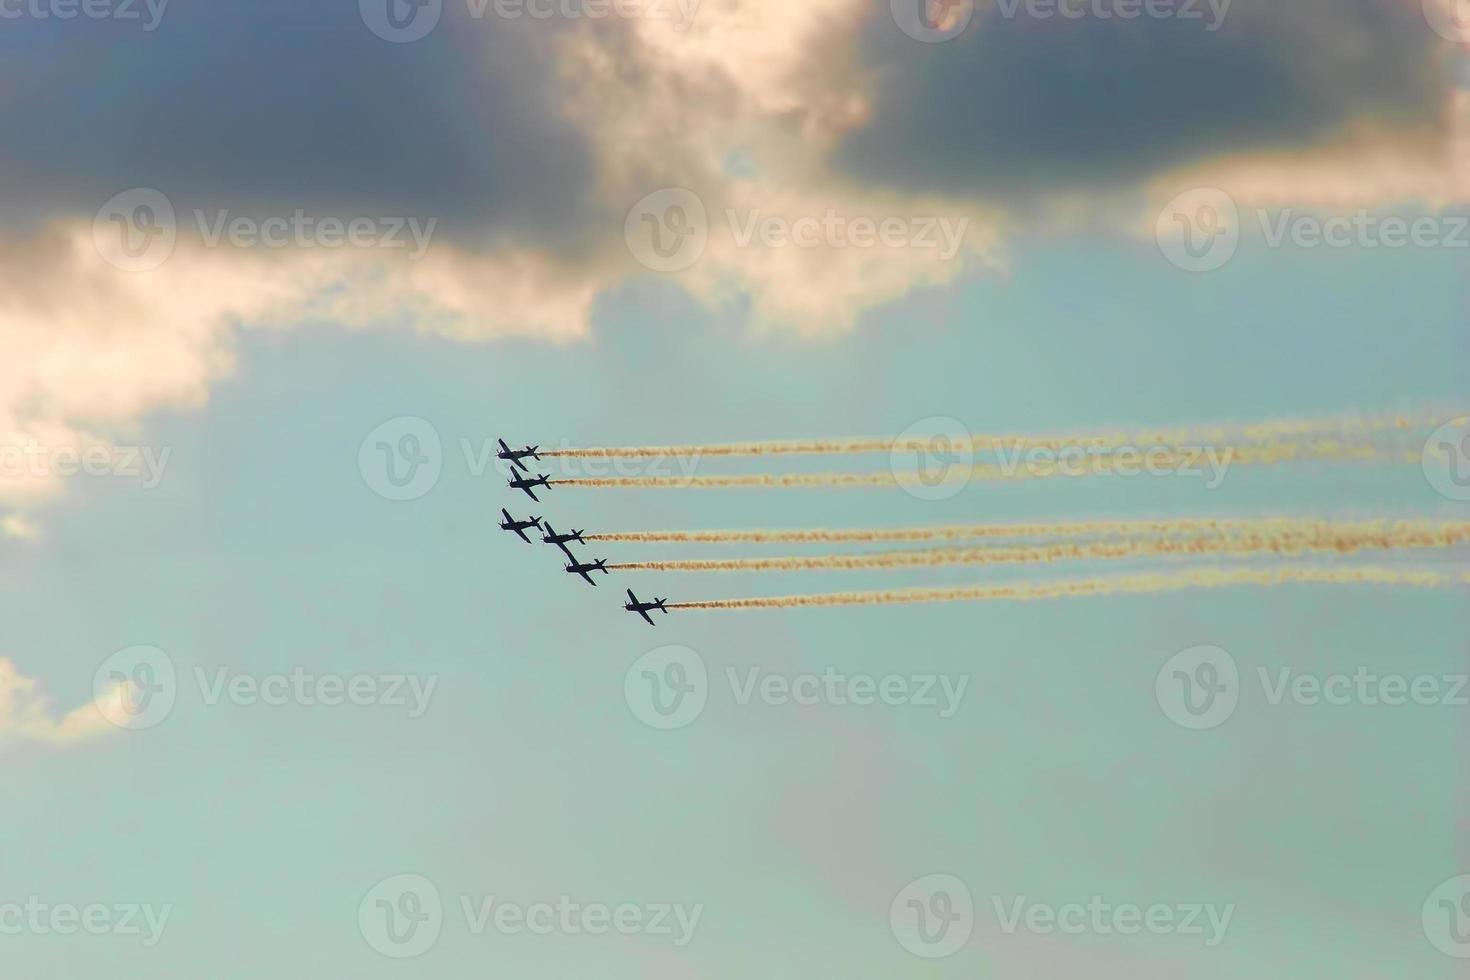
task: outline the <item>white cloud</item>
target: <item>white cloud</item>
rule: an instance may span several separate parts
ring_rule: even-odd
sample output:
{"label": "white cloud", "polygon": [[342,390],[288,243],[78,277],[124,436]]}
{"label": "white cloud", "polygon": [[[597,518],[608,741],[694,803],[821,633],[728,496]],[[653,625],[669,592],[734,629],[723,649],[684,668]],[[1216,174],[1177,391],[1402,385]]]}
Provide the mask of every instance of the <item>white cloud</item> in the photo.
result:
{"label": "white cloud", "polygon": [[[120,730],[108,722],[94,701],[59,715],[52,704],[52,698],[42,692],[37,681],[21,674],[9,659],[0,658],[0,741],[21,740],[58,745],[73,744]],[[126,693],[122,685],[107,696],[121,699]]]}

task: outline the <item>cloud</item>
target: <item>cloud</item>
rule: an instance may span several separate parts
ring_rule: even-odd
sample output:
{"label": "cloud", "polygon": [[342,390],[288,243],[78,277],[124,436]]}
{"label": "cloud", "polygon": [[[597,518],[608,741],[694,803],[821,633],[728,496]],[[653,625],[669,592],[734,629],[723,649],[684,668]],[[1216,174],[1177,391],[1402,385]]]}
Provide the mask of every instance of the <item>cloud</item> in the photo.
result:
{"label": "cloud", "polygon": [[869,16],[862,38],[864,88],[871,106],[867,120],[844,137],[832,158],[839,169],[869,182],[952,193],[1030,197],[1049,193],[1137,186],[1155,174],[1220,156],[1330,146],[1363,126],[1394,133],[1422,147],[1444,136],[1449,84],[1449,47],[1431,31],[1418,2],[1395,0],[1233,0],[1215,31],[1208,3],[1193,5],[1201,19],[1027,16],[1028,0],[983,2],[965,32],[944,43],[923,45],[897,30],[885,11]]}
{"label": "cloud", "polygon": [[[120,730],[108,722],[94,701],[58,716],[50,697],[41,690],[37,681],[20,674],[13,662],[6,658],[0,658],[0,742],[19,740],[66,746]],[[122,686],[109,693],[108,698],[122,698],[126,692]]]}
{"label": "cloud", "polygon": [[[468,19],[463,4],[446,4],[443,23],[424,41],[394,45],[372,35],[353,6],[227,0],[175,9],[153,34],[115,24],[16,21],[0,37],[0,218],[0,446],[54,452],[115,443],[157,409],[198,406],[233,368],[236,331],[328,322],[347,327],[398,326],[474,341],[519,334],[570,343],[587,337],[598,297],[633,277],[665,275],[711,309],[746,311],[754,328],[828,336],[852,329],[866,311],[919,290],[1006,269],[1008,240],[1036,228],[1091,226],[1134,235],[1139,216],[1190,187],[1223,186],[1243,204],[1343,207],[1413,200],[1437,207],[1466,200],[1466,100],[1452,92],[1447,64],[1454,47],[1429,30],[1417,4],[1398,0],[1236,0],[1217,32],[1187,22],[1006,19],[990,0],[962,36],[936,46],[905,36],[884,4],[853,0],[703,0],[692,21]],[[197,229],[196,209],[214,218],[289,216],[438,219],[422,259],[373,248],[209,246]],[[93,215],[115,193],[134,186],[159,189],[178,212],[178,242],[164,263],[127,273],[106,260],[93,237]],[[672,271],[652,272],[624,224],[639,201],[671,187],[692,191],[707,221],[702,252]],[[46,466],[0,460],[0,506],[31,508],[63,484]],[[806,244],[773,244],[759,232],[768,225],[824,229]],[[899,238],[857,245],[852,227],[900,222]],[[952,248],[916,247],[923,227],[954,230]],[[24,537],[34,526],[12,513],[2,533]]]}

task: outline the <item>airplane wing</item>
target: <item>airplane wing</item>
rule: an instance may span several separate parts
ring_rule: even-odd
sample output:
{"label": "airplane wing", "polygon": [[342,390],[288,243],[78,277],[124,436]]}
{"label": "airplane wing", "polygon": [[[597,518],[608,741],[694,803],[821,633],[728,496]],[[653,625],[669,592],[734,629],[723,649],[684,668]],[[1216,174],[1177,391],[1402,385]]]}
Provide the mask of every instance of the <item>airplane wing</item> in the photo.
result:
{"label": "airplane wing", "polygon": [[651,626],[656,625],[646,610],[638,610],[639,613],[646,622]]}
{"label": "airplane wing", "polygon": [[523,472],[528,472],[527,467],[522,463],[520,459],[514,457],[510,457],[509,461],[513,468],[521,470]]}
{"label": "airplane wing", "polygon": [[631,590],[631,588],[626,590],[630,602],[634,604],[638,604],[638,600]]}
{"label": "airplane wing", "polygon": [[513,520],[506,509],[502,507],[502,514],[503,518],[506,523],[512,523]]}
{"label": "airplane wing", "polygon": [[524,529],[520,528],[513,529],[522,540],[527,543],[531,543],[529,539],[524,532]]}
{"label": "airplane wing", "polygon": [[575,561],[577,560],[576,555],[573,554],[564,542],[558,542],[557,545],[570,560]]}
{"label": "airplane wing", "polygon": [[529,487],[522,487],[525,491],[532,500],[539,503],[539,499]]}
{"label": "airplane wing", "polygon": [[583,571],[579,573],[590,585],[595,587],[597,584],[590,576],[589,571]]}

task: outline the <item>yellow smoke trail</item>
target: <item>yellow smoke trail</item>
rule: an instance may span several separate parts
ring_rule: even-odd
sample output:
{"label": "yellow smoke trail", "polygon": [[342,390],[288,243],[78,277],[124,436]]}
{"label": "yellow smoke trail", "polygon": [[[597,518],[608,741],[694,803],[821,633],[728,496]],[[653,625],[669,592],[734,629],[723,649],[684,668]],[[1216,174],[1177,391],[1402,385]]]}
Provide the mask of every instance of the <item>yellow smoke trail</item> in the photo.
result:
{"label": "yellow smoke trail", "polygon": [[1089,560],[1114,560],[1166,556],[1244,556],[1268,554],[1298,556],[1313,552],[1352,553],[1364,550],[1395,550],[1449,548],[1470,541],[1470,523],[1418,527],[1403,524],[1388,530],[1300,534],[1288,532],[1239,536],[1212,536],[1177,539],[1147,539],[1081,544],[1071,542],[1032,547],[995,547],[863,554],[710,560],[668,560],[625,563],[608,566],[618,570],[695,571],[739,572],[744,571],[851,570],[1001,564],[1050,564],[1062,561]]}
{"label": "yellow smoke trail", "polygon": [[[976,451],[1037,448],[1056,451],[1077,447],[1098,449],[1239,442],[1270,444],[1280,441],[1327,436],[1342,439],[1361,439],[1389,433],[1436,427],[1457,416],[1456,412],[1416,416],[1394,414],[1275,420],[1248,424],[1196,426],[1128,432],[1122,430],[1035,435],[1019,434],[972,434],[966,439],[951,443],[951,449]],[[850,454],[893,452],[930,453],[936,447],[931,439],[850,438],[834,439],[753,441],[739,443],[577,448],[541,451],[542,456],[622,458]]]}
{"label": "yellow smoke trail", "polygon": [[668,604],[669,609],[744,609],[902,604],[992,600],[1031,601],[1078,596],[1152,594],[1189,589],[1209,589],[1248,585],[1271,587],[1288,584],[1350,584],[1401,586],[1419,588],[1446,588],[1470,584],[1470,573],[1396,569],[1379,567],[1328,568],[1286,566],[1270,569],[1200,569],[1158,574],[952,588],[930,588],[698,601]]}
{"label": "yellow smoke trail", "polygon": [[[600,488],[681,489],[758,489],[899,487],[924,485],[917,474],[880,473],[764,474],[718,476],[571,478],[550,481],[553,485]],[[1354,445],[1333,441],[1254,447],[1224,447],[1218,460],[1220,466],[1280,464],[1299,461],[1420,462],[1418,452],[1395,451],[1369,445]],[[1030,461],[1019,460],[1008,466],[984,463],[952,467],[944,478],[945,482],[961,480],[988,482],[1063,477],[1108,476],[1107,458],[1084,458],[1075,460],[1053,459]],[[1203,475],[1213,463],[1203,450],[1183,452],[1162,448],[1151,453],[1147,464],[1159,472],[1187,468]]]}
{"label": "yellow smoke trail", "polygon": [[612,532],[586,535],[587,541],[653,543],[864,543],[946,541],[987,538],[1127,536],[1239,532],[1308,534],[1341,531],[1379,532],[1391,526],[1386,521],[1334,522],[1284,517],[1263,518],[1235,518],[1123,520],[968,525],[877,529],[820,529],[786,530],[782,529]]}

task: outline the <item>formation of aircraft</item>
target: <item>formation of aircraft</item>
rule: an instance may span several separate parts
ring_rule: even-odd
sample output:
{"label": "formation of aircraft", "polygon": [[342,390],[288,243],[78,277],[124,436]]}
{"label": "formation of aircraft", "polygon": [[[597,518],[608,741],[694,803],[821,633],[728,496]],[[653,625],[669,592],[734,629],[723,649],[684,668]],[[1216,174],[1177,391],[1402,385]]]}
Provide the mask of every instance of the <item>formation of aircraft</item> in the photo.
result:
{"label": "formation of aircraft", "polygon": [[506,509],[502,508],[503,522],[499,525],[501,529],[517,534],[523,540],[530,545],[531,541],[524,532],[533,527],[541,530],[541,518],[533,516],[525,520],[519,520],[513,519]]}
{"label": "formation of aircraft", "polygon": [[512,467],[527,472],[527,468],[522,461],[528,457],[539,460],[539,446],[527,446],[521,450],[512,450],[503,438],[498,440],[499,446],[497,457],[510,463]]}
{"label": "formation of aircraft", "polygon": [[[559,532],[541,517],[531,516],[523,520],[514,518],[507,509],[502,507],[499,528],[515,534],[528,544],[533,542],[526,532],[534,528],[541,532],[541,541],[560,549],[568,561],[564,568],[567,573],[581,576],[589,585],[597,586],[592,573],[610,574],[606,558],[583,562],[571,550],[572,543],[586,545],[583,530],[574,529],[567,533]],[[533,500],[539,502],[535,488],[551,488],[550,476],[546,474],[532,475],[524,460],[540,460],[539,446],[527,445],[521,449],[512,449],[503,438],[497,440],[499,448],[496,457],[510,463],[508,488],[522,490]],[[666,599],[655,597],[650,601],[639,600],[632,590],[627,589],[628,602],[622,608],[641,616],[650,626],[655,625],[650,613],[657,610],[667,614]]]}
{"label": "formation of aircraft", "polygon": [[623,606],[625,610],[639,614],[651,626],[656,625],[648,613],[656,609],[667,614],[668,612],[665,603],[669,600],[655,597],[650,602],[641,602],[630,588],[626,591],[630,601]]}

